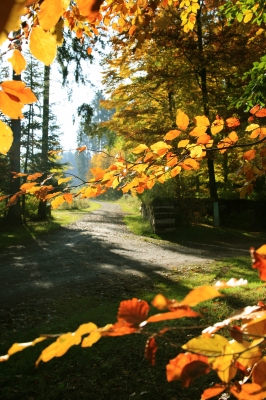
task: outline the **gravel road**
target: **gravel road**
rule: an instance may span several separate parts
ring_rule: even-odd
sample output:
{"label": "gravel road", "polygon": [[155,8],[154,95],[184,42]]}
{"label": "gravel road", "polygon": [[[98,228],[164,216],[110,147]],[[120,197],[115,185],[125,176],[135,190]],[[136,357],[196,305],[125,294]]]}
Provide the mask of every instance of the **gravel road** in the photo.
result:
{"label": "gravel road", "polygon": [[62,295],[73,289],[81,293],[89,293],[96,290],[103,293],[118,284],[123,288],[122,282],[133,285],[136,280],[151,281],[155,276],[165,280],[172,268],[182,268],[192,264],[208,263],[227,255],[240,255],[247,254],[246,249],[224,248],[213,246],[205,246],[188,243],[186,247],[155,239],[149,240],[130,233],[123,222],[123,214],[118,204],[106,203],[102,202],[100,209],[86,215],[80,220],[55,232],[41,237],[23,245],[9,247],[1,252],[1,271],[0,310],[9,307],[15,307],[21,304],[25,306],[35,303],[41,303],[48,299]]}

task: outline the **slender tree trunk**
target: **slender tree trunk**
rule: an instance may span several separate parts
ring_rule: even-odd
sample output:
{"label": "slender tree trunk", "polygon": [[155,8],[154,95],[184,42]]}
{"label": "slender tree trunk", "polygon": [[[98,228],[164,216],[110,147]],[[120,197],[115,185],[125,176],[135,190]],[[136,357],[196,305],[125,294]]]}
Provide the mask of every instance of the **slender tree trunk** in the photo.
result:
{"label": "slender tree trunk", "polygon": [[[13,132],[13,142],[11,148],[9,152],[10,162],[10,170],[19,173],[20,171],[20,153],[21,131],[21,119],[11,119],[11,128]],[[16,204],[9,207],[7,217],[8,222],[18,224],[22,224],[21,208],[20,203],[20,198],[18,195],[18,199]],[[14,195],[16,193],[20,191],[20,178],[13,179],[10,174],[10,194]],[[21,79],[21,75],[15,75],[13,70],[13,80],[20,81]]]}
{"label": "slender tree trunk", "polygon": [[[48,149],[49,127],[49,105],[50,73],[50,66],[44,66],[44,78],[43,101],[43,112],[42,135],[42,150],[41,148],[42,165],[43,171],[47,173],[48,167]],[[41,219],[47,219],[47,206],[46,201],[41,201],[40,199],[38,210],[38,214]],[[44,177],[45,179],[45,174]]]}
{"label": "slender tree trunk", "polygon": [[[209,111],[209,99],[207,85],[207,73],[205,65],[205,61],[203,49],[203,38],[202,31],[201,16],[202,18],[201,12],[201,8],[197,14],[197,24],[198,42],[199,56],[201,65],[200,69],[199,74],[201,85],[201,89],[202,97],[204,112],[205,116],[209,117],[210,112]],[[214,201],[218,201],[218,197],[215,178],[214,161],[210,153],[206,153],[208,158],[207,160],[209,179],[209,186],[210,196]],[[210,134],[210,128],[208,128],[207,133]]]}

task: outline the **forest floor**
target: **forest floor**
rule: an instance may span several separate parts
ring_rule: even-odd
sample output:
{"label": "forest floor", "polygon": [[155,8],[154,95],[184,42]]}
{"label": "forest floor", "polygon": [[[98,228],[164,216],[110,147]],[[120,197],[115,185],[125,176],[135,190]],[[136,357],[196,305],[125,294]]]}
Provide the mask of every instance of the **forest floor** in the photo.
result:
{"label": "forest floor", "polygon": [[[192,265],[205,264],[227,257],[247,255],[248,249],[247,245],[223,243],[218,246],[211,244],[194,244],[185,242],[181,245],[162,240],[146,238],[132,234],[127,228],[123,221],[123,212],[118,204],[101,202],[101,208],[83,217],[76,222],[53,233],[48,234],[16,246],[11,246],[1,249],[1,261],[0,272],[2,289],[0,293],[0,321],[5,325],[9,325],[10,318],[13,322],[18,313],[34,313],[47,306],[47,302],[57,299],[72,298],[70,296],[95,295],[104,297],[106,293],[128,298],[132,288],[140,284],[149,287],[153,281],[159,279],[166,284],[171,281],[172,274],[182,273],[182,269]],[[253,247],[264,243],[253,243]]]}

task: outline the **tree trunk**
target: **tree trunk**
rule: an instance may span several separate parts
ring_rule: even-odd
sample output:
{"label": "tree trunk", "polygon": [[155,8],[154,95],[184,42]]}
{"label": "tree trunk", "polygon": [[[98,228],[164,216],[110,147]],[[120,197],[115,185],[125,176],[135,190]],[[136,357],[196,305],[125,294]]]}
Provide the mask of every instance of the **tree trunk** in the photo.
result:
{"label": "tree trunk", "polygon": [[[47,175],[48,169],[48,149],[49,127],[49,100],[50,78],[50,66],[44,66],[44,78],[43,101],[43,112],[42,135],[42,148],[41,152],[42,164],[42,168],[45,173],[43,177],[45,179]],[[48,215],[47,214],[47,202],[40,200],[38,208],[38,216],[42,219],[46,219]]]}
{"label": "tree trunk", "polygon": [[[201,8],[197,14],[197,23],[198,43],[198,47],[200,55],[200,61],[201,65],[200,69],[199,74],[201,85],[201,89],[202,97],[204,112],[205,116],[209,117],[209,101],[207,85],[207,73],[205,65],[205,61],[203,49],[203,41],[202,30],[201,17],[202,19]],[[210,196],[212,200],[217,201],[218,197],[215,178],[214,161],[209,153],[207,153],[207,160],[209,180],[209,186]],[[208,134],[211,135],[210,126],[207,131]]]}
{"label": "tree trunk", "polygon": [[[21,131],[21,119],[11,119],[11,128],[13,132],[13,142],[11,148],[9,152],[10,162],[10,171],[20,173],[20,153]],[[21,208],[20,203],[20,198],[18,195],[17,203],[14,205],[9,207],[8,210],[7,219],[8,223],[22,224]],[[20,178],[13,179],[10,173],[10,194],[14,195],[16,193],[20,191]],[[15,75],[13,70],[13,80],[20,81],[21,79],[21,75]]]}

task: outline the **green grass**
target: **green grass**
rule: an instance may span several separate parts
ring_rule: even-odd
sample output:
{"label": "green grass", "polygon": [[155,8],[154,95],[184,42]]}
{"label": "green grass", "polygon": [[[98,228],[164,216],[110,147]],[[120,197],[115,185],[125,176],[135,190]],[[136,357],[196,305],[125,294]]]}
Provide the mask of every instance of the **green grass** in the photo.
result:
{"label": "green grass", "polygon": [[0,231],[0,248],[17,245],[30,240],[39,236],[40,235],[48,233],[60,228],[60,227],[68,225],[76,221],[81,218],[83,214],[93,211],[101,207],[98,203],[91,202],[89,207],[85,209],[81,210],[52,210],[52,218],[45,221],[33,220],[26,221],[28,222],[20,226],[15,226],[3,225]]}
{"label": "green grass", "polygon": [[[167,383],[165,376],[165,365],[180,352],[181,345],[200,333],[201,329],[195,329],[194,326],[208,326],[227,317],[240,307],[254,304],[266,294],[265,288],[258,290],[261,285],[256,272],[250,268],[250,260],[246,257],[228,259],[224,262],[212,263],[204,266],[196,265],[172,270],[165,277],[149,284],[140,280],[136,286],[128,285],[128,298],[135,297],[144,299],[150,302],[157,293],[162,293],[168,297],[182,300],[189,291],[196,286],[210,284],[219,279],[246,278],[251,282],[249,288],[238,288],[222,291],[228,295],[198,305],[196,309],[203,314],[204,318],[183,319],[154,324],[148,329],[150,334],[166,325],[173,328],[158,340],[159,349],[156,355],[156,365],[152,368],[143,357],[147,335],[131,335],[113,338],[103,338],[91,348],[83,349],[75,345],[64,357],[54,359],[47,363],[41,363],[38,369],[33,366],[42,349],[46,346],[45,342],[28,349],[11,357],[9,361],[0,365],[0,397],[7,400],[26,399],[50,400],[55,399],[108,399],[112,400],[137,399],[178,399],[187,400],[193,398],[198,399],[203,390],[217,380],[215,373],[196,380],[194,385],[186,389],[182,388],[179,381]],[[32,340],[41,333],[58,333],[73,331],[82,323],[91,321],[100,326],[115,322],[119,301],[123,299],[117,290],[115,295],[108,290],[103,298],[100,293],[88,296],[73,292],[69,294],[63,299],[53,300],[43,309],[20,315],[19,320],[15,319],[1,330],[0,343],[0,354],[5,354],[10,345],[17,341],[22,342]],[[191,331],[182,328],[192,326]]]}

